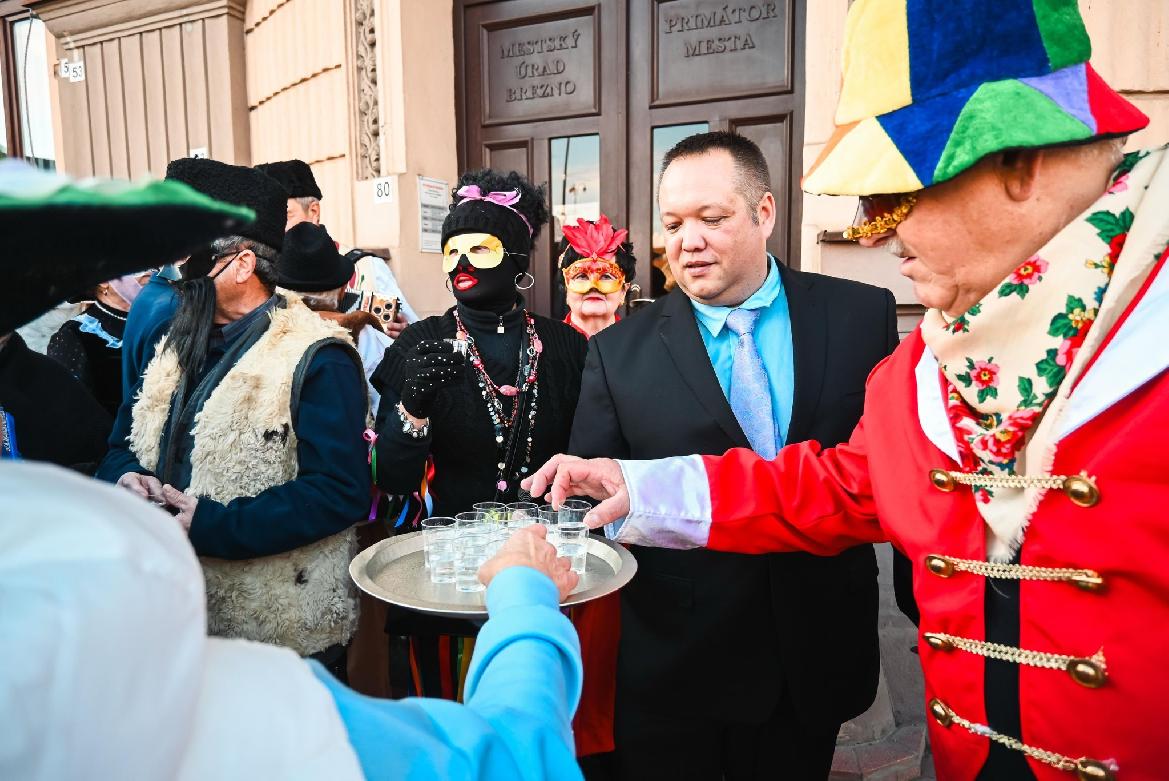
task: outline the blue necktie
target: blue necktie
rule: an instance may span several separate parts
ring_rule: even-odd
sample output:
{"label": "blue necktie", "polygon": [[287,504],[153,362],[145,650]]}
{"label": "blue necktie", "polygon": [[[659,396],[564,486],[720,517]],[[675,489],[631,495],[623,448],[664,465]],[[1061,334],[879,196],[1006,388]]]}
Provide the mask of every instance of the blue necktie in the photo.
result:
{"label": "blue necktie", "polygon": [[763,458],[773,459],[777,453],[775,426],[772,410],[772,399],[767,375],[753,336],[753,329],[762,310],[733,309],[727,317],[726,326],[739,337],[734,353],[730,390],[730,405],[754,451]]}

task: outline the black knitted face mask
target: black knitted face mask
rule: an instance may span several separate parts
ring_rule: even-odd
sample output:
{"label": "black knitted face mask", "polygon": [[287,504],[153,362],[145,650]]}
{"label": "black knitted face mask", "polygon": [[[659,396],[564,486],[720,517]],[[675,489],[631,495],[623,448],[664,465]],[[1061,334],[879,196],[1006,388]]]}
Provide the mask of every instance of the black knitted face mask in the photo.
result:
{"label": "black knitted face mask", "polygon": [[453,294],[458,302],[471,309],[500,313],[510,310],[515,304],[517,298],[516,279],[522,272],[514,260],[506,254],[499,265],[488,269],[476,268],[465,255],[461,255],[454,269],[448,274]]}

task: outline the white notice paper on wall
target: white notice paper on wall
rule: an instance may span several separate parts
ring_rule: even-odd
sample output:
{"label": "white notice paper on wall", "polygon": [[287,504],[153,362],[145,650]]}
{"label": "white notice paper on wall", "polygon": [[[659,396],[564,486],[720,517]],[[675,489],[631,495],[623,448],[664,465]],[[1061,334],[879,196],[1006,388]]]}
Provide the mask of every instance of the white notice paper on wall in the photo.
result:
{"label": "white notice paper on wall", "polygon": [[448,211],[449,197],[449,185],[447,181],[418,176],[420,235],[420,248],[421,252],[441,253],[441,234],[443,222]]}
{"label": "white notice paper on wall", "polygon": [[394,202],[395,198],[396,185],[397,177],[391,176],[372,180],[374,191],[374,203],[381,204]]}

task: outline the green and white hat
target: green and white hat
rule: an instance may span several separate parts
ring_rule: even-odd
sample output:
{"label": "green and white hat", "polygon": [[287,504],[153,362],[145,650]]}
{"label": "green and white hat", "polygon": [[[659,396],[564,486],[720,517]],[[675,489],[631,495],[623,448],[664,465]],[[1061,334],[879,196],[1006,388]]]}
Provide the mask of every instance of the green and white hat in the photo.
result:
{"label": "green and white hat", "polygon": [[214,200],[176,181],[150,181],[134,184],[125,181],[90,179],[79,181],[36,169],[21,160],[0,160],[0,334],[11,331],[63,301],[99,283],[186,257],[190,252],[253,221],[253,210]]}

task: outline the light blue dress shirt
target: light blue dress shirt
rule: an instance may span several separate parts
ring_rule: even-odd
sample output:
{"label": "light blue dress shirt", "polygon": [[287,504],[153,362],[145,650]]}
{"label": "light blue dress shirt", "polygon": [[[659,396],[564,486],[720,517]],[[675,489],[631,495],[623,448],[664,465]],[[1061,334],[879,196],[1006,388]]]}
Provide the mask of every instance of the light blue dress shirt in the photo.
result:
{"label": "light blue dress shirt", "polygon": [[775,441],[779,448],[786,442],[792,413],[794,390],[794,352],[788,303],[775,259],[769,254],[769,271],[761,287],[737,307],[712,306],[691,301],[699,326],[699,332],[724,395],[729,399],[734,353],[738,338],[726,325],[727,317],[734,308],[765,310],[758,317],[753,334],[768,377],[776,434]]}

